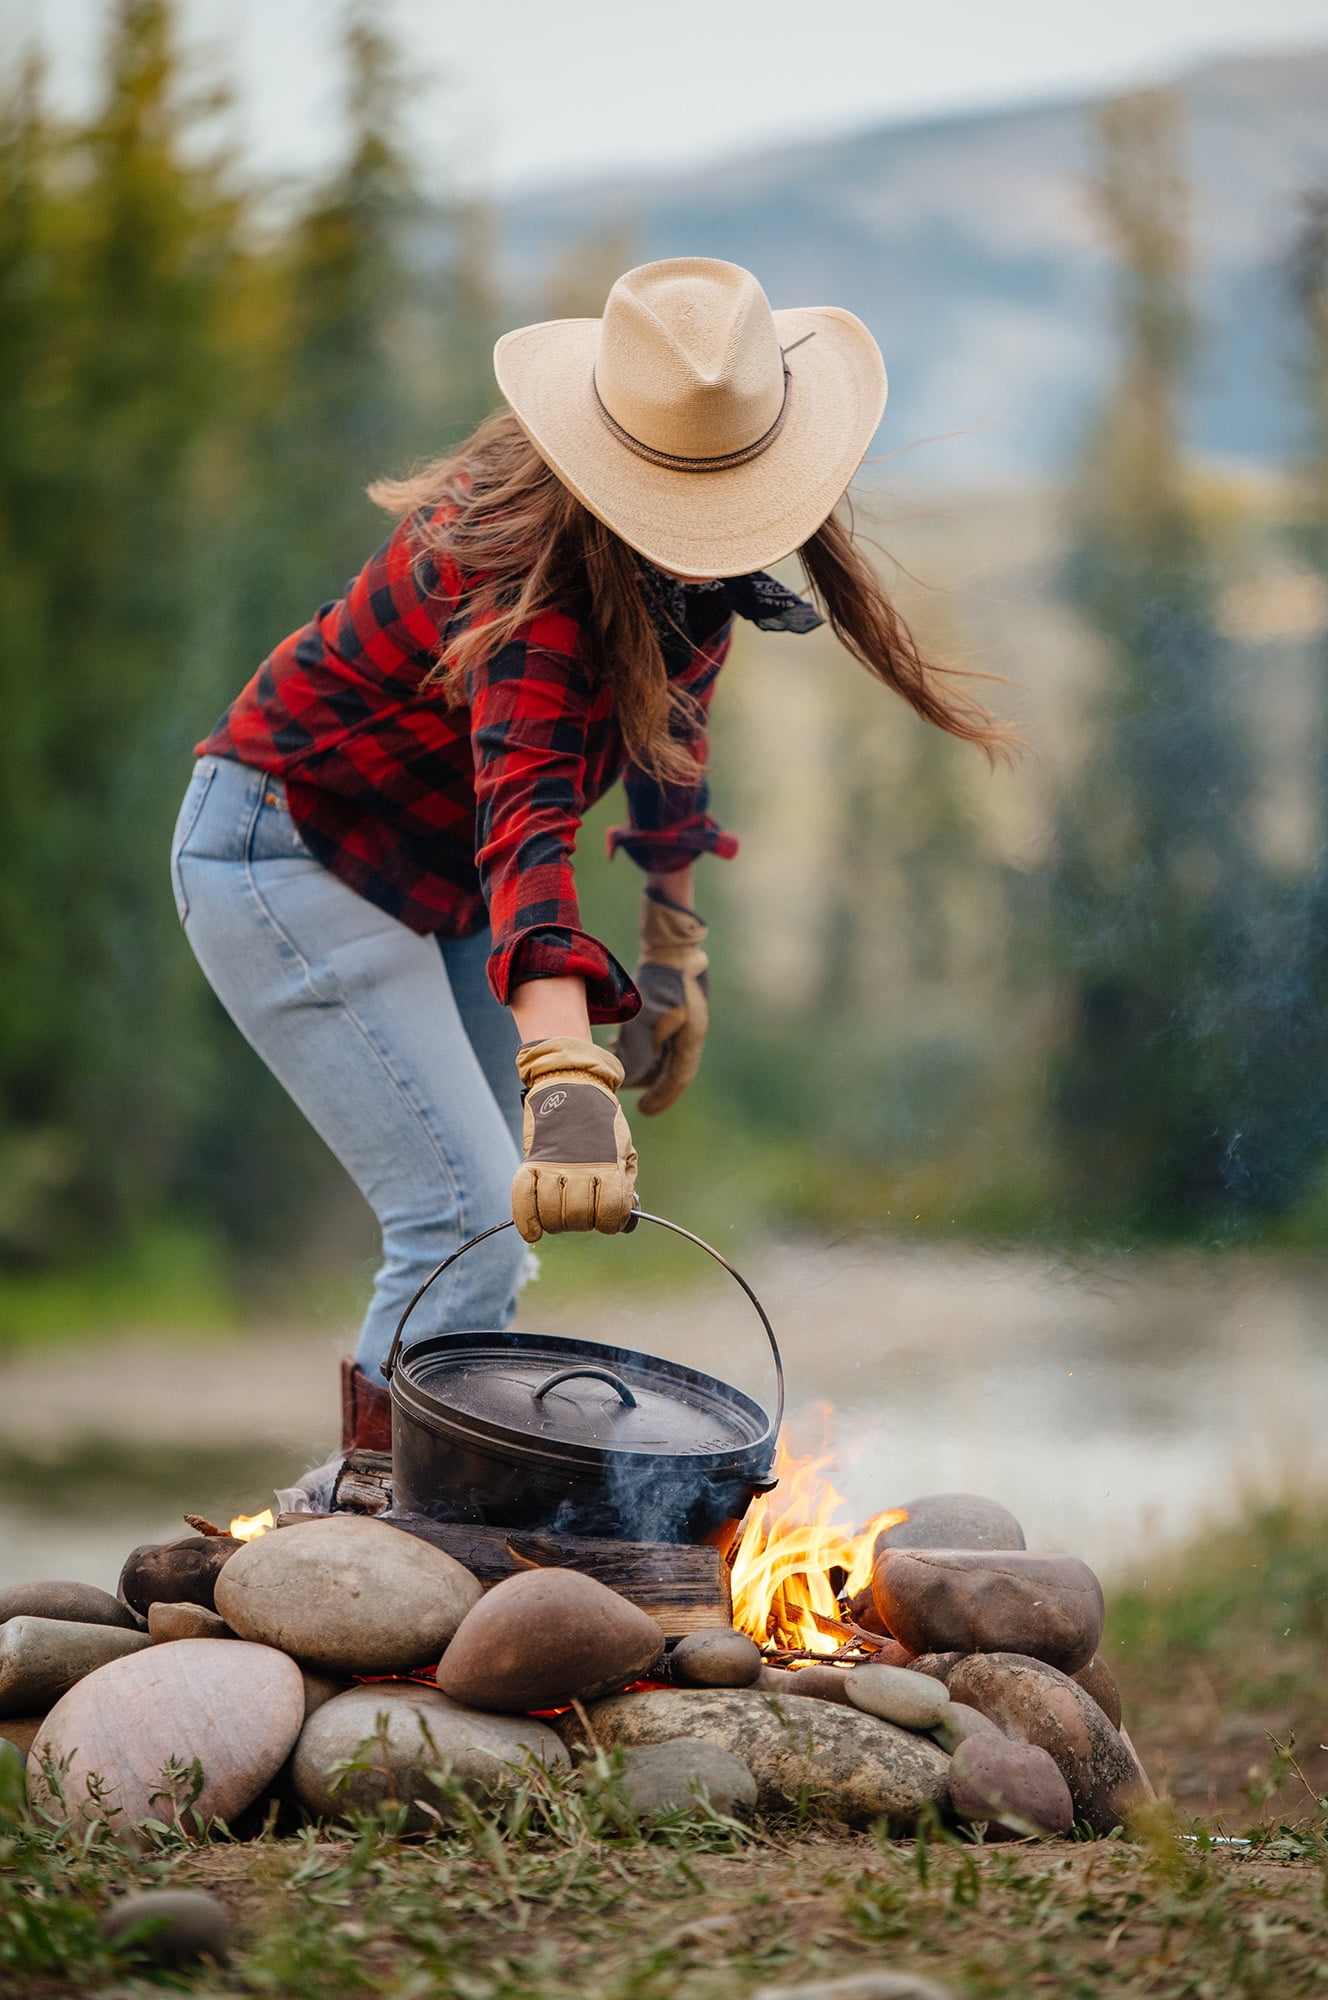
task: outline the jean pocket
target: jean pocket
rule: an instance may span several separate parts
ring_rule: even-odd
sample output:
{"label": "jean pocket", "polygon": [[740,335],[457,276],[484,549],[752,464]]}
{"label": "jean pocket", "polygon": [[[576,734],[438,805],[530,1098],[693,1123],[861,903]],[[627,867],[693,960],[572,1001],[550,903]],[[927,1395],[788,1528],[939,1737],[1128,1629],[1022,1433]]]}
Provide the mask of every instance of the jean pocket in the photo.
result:
{"label": "jean pocket", "polygon": [[205,758],[196,765],[182,802],[172,840],[170,863],[172,887],[179,921],[183,925],[187,920],[189,907],[180,864],[180,860],[194,831],[216,774],[215,760]]}

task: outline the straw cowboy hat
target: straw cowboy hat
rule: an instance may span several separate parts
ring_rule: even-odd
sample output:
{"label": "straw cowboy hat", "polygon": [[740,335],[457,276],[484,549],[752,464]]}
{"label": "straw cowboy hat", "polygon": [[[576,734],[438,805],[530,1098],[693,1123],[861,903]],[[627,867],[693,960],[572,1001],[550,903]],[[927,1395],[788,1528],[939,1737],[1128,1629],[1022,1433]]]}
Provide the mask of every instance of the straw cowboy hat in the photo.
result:
{"label": "straw cowboy hat", "polygon": [[857,470],[881,419],[887,392],[886,371],[873,335],[853,314],[837,308],[772,309],[753,275],[719,259],[677,258],[639,266],[614,283],[602,318],[544,322],[507,333],[494,348],[497,381],[516,417],[546,462],[588,509],[649,560],[689,576],[736,576],[766,567],[802,546],[832,511]]}

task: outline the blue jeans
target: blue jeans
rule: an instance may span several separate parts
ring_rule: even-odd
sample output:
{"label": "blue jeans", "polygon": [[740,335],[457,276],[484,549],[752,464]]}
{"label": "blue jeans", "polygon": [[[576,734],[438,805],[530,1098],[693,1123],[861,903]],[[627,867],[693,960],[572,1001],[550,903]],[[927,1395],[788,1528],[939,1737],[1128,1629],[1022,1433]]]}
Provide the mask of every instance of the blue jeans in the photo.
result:
{"label": "blue jeans", "polygon": [[[438,1262],[470,1236],[510,1217],[510,1186],[520,1155],[521,1108],[515,1024],[487,984],[488,932],[455,942],[420,936],[358,895],[312,857],[289,814],[280,781],[233,761],[204,757],[197,764],[181,808],[172,845],[171,872],[179,917],[199,965],[233,1020],[353,1179],[379,1219],[383,1254],[356,1353],[362,1367],[379,1379],[397,1320],[414,1290]],[[509,1326],[526,1264],[525,1244],[511,1231],[462,1259],[437,1285],[407,1335]]]}

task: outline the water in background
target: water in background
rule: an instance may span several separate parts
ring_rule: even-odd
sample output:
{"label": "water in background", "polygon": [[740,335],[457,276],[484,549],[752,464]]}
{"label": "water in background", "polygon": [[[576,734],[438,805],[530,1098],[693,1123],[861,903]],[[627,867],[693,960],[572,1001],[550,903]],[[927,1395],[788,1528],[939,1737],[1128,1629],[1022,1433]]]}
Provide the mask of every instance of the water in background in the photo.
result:
{"label": "water in background", "polygon": [[[1257,1496],[1312,1484],[1328,1471],[1328,1321],[1322,1261],[1260,1255],[1131,1255],[1074,1262],[1026,1252],[797,1246],[770,1253],[749,1274],[772,1314],[786,1361],[791,1442],[818,1449],[829,1431],[838,1453],[834,1479],[855,1519],[927,1491],[962,1488],[989,1493],[1016,1511],[1032,1545],[1078,1551],[1109,1575],[1137,1570],[1148,1551]],[[252,1511],[270,1497],[262,1488],[317,1460],[335,1440],[337,1342],[290,1330],[177,1346],[145,1339],[11,1356],[0,1374],[0,1583],[61,1574],[112,1586],[123,1554],[136,1542],[184,1532],[180,1510]],[[541,1304],[540,1286],[527,1294],[521,1323],[669,1354],[770,1398],[759,1333],[741,1295],[718,1279],[714,1288],[598,1291],[582,1306]]]}

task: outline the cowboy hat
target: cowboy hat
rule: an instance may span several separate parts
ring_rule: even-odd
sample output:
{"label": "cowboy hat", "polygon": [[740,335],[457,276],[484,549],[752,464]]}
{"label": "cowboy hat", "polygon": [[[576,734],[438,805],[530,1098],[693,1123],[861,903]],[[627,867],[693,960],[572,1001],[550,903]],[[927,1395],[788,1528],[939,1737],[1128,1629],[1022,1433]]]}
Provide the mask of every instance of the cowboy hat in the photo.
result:
{"label": "cowboy hat", "polygon": [[589,510],[648,560],[688,576],[734,576],[765,568],[802,546],[830,514],[857,470],[881,419],[888,390],[884,365],[874,337],[854,315],[837,307],[772,310],[757,280],[742,267],[711,258],[676,258],[639,266],[615,281],[602,317],[544,322],[507,333],[495,345],[496,380],[520,424],[549,466]]}

